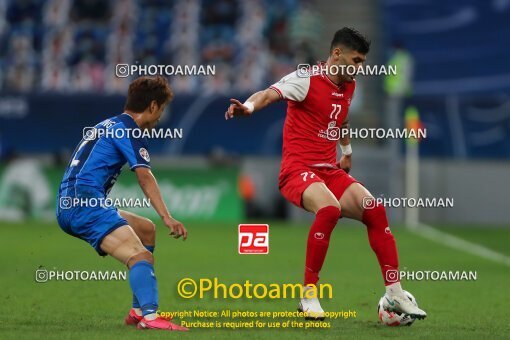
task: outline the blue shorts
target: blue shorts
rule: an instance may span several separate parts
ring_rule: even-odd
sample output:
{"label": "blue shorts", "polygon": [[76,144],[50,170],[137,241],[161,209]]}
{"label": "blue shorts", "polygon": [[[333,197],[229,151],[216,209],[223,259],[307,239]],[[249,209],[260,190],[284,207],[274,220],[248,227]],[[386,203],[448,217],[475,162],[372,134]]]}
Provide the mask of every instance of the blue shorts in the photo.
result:
{"label": "blue shorts", "polygon": [[62,230],[71,235],[81,239],[87,242],[102,256],[108,255],[100,249],[103,238],[116,229],[129,223],[123,218],[122,218],[117,209],[113,207],[86,207],[78,206],[67,209],[63,209],[59,208],[59,198],[57,198],[57,220]]}

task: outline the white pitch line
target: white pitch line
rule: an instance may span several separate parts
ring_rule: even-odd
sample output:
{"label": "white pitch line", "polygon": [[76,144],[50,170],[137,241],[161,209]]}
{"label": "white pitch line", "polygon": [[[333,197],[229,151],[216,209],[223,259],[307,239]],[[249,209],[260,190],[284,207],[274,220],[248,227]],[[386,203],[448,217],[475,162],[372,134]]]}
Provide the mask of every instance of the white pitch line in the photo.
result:
{"label": "white pitch line", "polygon": [[510,267],[510,257],[501,253],[497,252],[478,244],[467,241],[424,224],[420,223],[419,225],[413,228],[408,228],[408,230],[441,244],[490,260],[504,265]]}

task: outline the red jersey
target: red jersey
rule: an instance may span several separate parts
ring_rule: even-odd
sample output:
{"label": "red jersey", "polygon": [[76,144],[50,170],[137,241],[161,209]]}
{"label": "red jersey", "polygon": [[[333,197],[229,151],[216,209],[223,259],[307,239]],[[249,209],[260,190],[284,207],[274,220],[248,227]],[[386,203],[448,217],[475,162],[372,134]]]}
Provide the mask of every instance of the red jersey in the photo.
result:
{"label": "red jersey", "polygon": [[319,167],[330,167],[336,165],[337,151],[337,145],[340,134],[340,127],[347,117],[349,108],[355,87],[355,82],[344,82],[338,85],[332,82],[323,71],[304,75],[301,69],[286,76],[270,87],[278,93],[280,97],[288,101],[287,113],[283,131],[282,170],[293,165],[303,165]]}

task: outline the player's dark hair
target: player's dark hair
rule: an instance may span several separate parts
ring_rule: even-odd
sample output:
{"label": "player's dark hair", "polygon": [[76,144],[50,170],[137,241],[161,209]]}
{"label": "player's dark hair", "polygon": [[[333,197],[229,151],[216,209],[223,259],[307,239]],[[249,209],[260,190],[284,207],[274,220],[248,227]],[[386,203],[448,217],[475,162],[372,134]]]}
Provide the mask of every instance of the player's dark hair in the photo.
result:
{"label": "player's dark hair", "polygon": [[330,54],[333,50],[333,49],[339,46],[344,46],[351,49],[356,51],[362,54],[367,54],[369,51],[371,42],[364,36],[358,31],[352,28],[346,27],[341,28],[343,29],[338,30],[335,34],[331,43]]}
{"label": "player's dark hair", "polygon": [[124,110],[128,110],[136,113],[143,112],[150,105],[153,100],[160,106],[170,101],[173,97],[173,92],[166,78],[161,76],[149,77],[151,76],[143,76],[134,80],[129,86],[127,98],[124,108]]}

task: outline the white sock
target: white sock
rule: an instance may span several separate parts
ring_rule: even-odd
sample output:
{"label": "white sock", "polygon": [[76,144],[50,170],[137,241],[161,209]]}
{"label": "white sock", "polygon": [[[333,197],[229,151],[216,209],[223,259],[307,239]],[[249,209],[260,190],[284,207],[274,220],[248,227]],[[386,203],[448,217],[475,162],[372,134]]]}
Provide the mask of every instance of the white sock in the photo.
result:
{"label": "white sock", "polygon": [[142,316],[142,309],[140,308],[133,308],[134,311],[137,316]]}
{"label": "white sock", "polygon": [[150,313],[152,314],[148,314],[143,317],[147,320],[155,320],[157,317],[157,313]]}
{"label": "white sock", "polygon": [[396,295],[404,295],[400,282],[396,282],[386,286],[386,293],[391,296]]}
{"label": "white sock", "polygon": [[312,287],[306,286],[303,287],[303,292],[307,292],[308,290],[312,289]]}
{"label": "white sock", "polygon": [[[317,299],[318,296],[314,297],[307,297],[306,292],[314,288],[315,287],[305,286],[303,288],[303,294],[302,299],[309,300]],[[317,296],[319,294],[317,290],[316,291]],[[315,289],[317,289],[316,287]]]}

